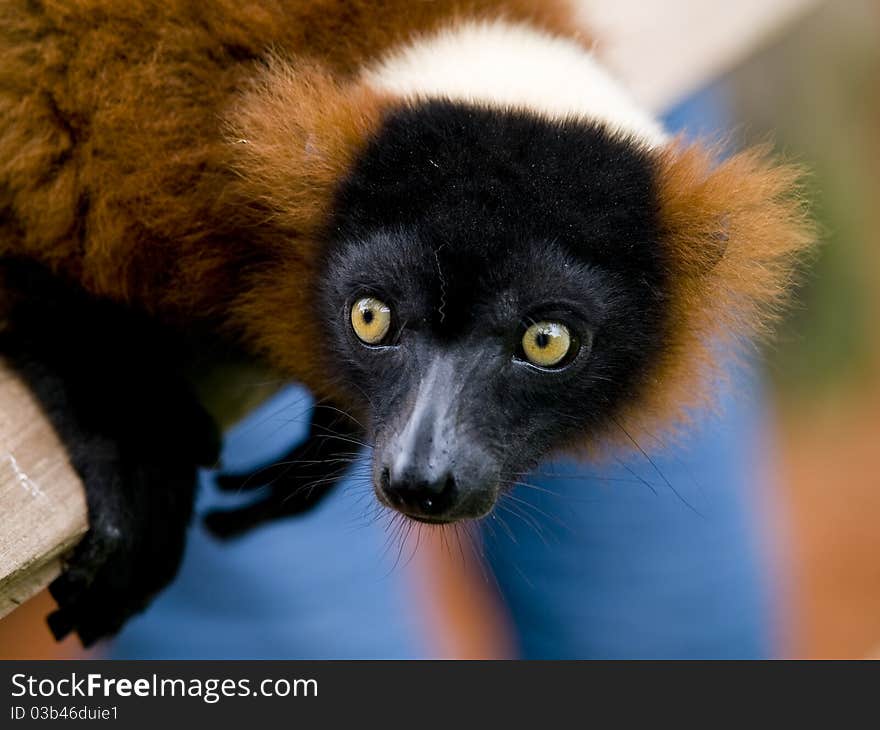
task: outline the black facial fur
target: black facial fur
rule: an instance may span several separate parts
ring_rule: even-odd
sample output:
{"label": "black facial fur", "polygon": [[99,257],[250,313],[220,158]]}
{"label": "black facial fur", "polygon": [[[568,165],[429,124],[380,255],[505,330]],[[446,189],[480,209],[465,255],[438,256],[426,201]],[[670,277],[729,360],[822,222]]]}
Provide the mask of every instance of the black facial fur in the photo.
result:
{"label": "black facial fur", "polygon": [[[320,315],[333,335],[333,358],[355,393],[364,393],[370,401],[375,454],[374,475],[381,494],[416,403],[423,401],[424,426],[409,434],[406,448],[425,451],[430,464],[406,478],[423,487],[434,480],[437,494],[446,485],[457,494],[451,505],[433,510],[441,520],[480,515],[492,505],[497,487],[515,479],[549,451],[606,426],[619,407],[639,389],[647,366],[662,347],[665,279],[651,157],[634,142],[612,136],[599,127],[573,121],[551,122],[522,113],[485,110],[437,101],[399,111],[388,118],[341,189],[328,247],[327,276]],[[542,371],[515,357],[525,326],[539,320],[563,321],[582,343],[579,353],[561,370]],[[347,313],[357,296],[375,296],[390,306],[394,315],[386,347],[366,348],[352,334]],[[436,516],[429,509],[403,509],[420,518]]]}

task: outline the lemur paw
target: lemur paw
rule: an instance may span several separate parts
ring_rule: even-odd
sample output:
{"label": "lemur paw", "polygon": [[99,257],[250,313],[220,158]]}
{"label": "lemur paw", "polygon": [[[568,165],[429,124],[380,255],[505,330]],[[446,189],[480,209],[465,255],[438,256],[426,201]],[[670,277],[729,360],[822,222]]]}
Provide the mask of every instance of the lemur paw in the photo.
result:
{"label": "lemur paw", "polygon": [[117,632],[130,617],[146,608],[151,599],[175,577],[183,556],[187,529],[191,520],[199,466],[217,462],[220,441],[213,421],[186,393],[165,382],[165,393],[152,393],[158,411],[149,412],[147,398],[139,403],[125,399],[141,417],[136,428],[113,428],[108,435],[70,426],[76,419],[55,418],[66,441],[69,455],[84,483],[88,505],[90,529],[68,560],[63,574],[50,585],[50,592],[60,607],[49,618],[49,627],[57,639],[76,631],[85,647]]}
{"label": "lemur paw", "polygon": [[152,597],[172,580],[180,563],[192,512],[199,465],[214,466],[219,454],[220,434],[211,416],[205,411],[180,365],[193,355],[189,342],[147,317],[119,304],[93,299],[39,268],[24,264],[0,265],[0,278],[25,293],[9,311],[9,325],[0,335],[0,351],[31,389],[55,429],[85,487],[90,529],[67,562],[64,573],[49,588],[60,607],[49,619],[51,630],[59,638],[76,631],[86,646],[117,631],[130,616],[144,608]]}
{"label": "lemur paw", "polygon": [[243,508],[213,511],[204,518],[205,525],[215,536],[226,539],[238,536],[265,522],[306,512],[320,503],[342,477],[350,464],[356,461],[357,451],[361,444],[359,424],[354,418],[334,406],[318,405],[313,416],[309,438],[272,464],[252,472],[220,474],[215,482],[222,491],[239,492],[262,489],[268,494]]}
{"label": "lemur paw", "polygon": [[70,557],[61,576],[49,586],[59,609],[48,617],[49,628],[58,640],[75,631],[85,647],[118,632],[127,619],[146,608],[152,598],[174,578],[183,556],[187,526],[191,517],[197,467],[190,458],[177,460],[159,459],[146,465],[122,457],[109,463],[91,462],[86,467],[80,462],[89,502],[90,529]]}
{"label": "lemur paw", "polygon": [[75,550],[62,575],[51,583],[49,590],[59,608],[49,615],[47,620],[50,630],[59,641],[75,630],[84,646],[89,646],[102,637],[118,632],[126,618],[143,608],[146,599],[133,601],[131,587],[122,584],[130,573],[126,560],[121,531],[113,525],[93,526]]}
{"label": "lemur paw", "polygon": [[226,539],[238,536],[266,522],[306,512],[318,504],[332,489],[344,473],[346,464],[329,457],[323,460],[314,448],[315,444],[311,440],[282,457],[278,462],[253,472],[237,474],[222,474],[217,477],[218,487],[224,491],[237,492],[261,489],[267,494],[242,508],[212,511],[205,516],[204,522],[208,530],[217,537]]}

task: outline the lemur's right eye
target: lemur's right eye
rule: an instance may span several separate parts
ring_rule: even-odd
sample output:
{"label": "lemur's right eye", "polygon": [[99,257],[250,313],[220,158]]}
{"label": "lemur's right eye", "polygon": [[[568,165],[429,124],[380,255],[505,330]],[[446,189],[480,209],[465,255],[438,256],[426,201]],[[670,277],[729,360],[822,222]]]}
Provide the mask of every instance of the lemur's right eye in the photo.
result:
{"label": "lemur's right eye", "polygon": [[356,301],[351,311],[351,322],[354,332],[361,341],[369,345],[378,345],[384,340],[390,328],[391,320],[391,309],[383,302],[373,297],[365,297]]}

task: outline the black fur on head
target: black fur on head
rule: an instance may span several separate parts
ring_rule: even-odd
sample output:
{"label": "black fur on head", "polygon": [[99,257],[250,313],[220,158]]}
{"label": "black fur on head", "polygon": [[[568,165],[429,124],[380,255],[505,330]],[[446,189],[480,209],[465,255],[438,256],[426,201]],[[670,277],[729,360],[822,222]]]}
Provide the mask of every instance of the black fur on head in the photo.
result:
{"label": "black fur on head", "polygon": [[[327,252],[320,316],[332,343],[333,367],[367,403],[374,446],[374,485],[380,500],[418,519],[441,522],[481,516],[490,510],[500,492],[552,450],[598,433],[640,386],[648,364],[662,346],[666,284],[651,156],[635,142],[608,133],[604,128],[578,121],[550,121],[523,113],[495,111],[445,102],[430,102],[401,109],[389,116],[340,190]],[[541,321],[562,322],[576,341],[562,368],[540,369],[524,359],[520,343],[528,325]],[[357,338],[350,321],[351,306],[365,295],[379,299],[391,309],[391,328],[382,343],[371,347]]]}

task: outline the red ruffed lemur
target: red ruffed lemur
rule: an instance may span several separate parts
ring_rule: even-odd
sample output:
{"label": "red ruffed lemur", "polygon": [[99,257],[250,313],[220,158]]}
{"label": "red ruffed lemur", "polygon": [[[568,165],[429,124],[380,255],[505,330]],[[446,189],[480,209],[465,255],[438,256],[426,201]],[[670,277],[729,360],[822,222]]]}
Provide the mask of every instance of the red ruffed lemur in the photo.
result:
{"label": "red ruffed lemur", "polygon": [[310,439],[261,479],[262,497],[241,509],[209,514],[208,525],[219,536],[237,534],[263,521],[307,510],[327,492],[352,441],[370,441],[374,492],[381,504],[427,523],[448,523],[487,515],[501,492],[550,452],[578,449],[675,425],[706,395],[719,341],[761,331],[786,292],[797,254],[810,247],[812,235],[797,195],[797,172],[752,149],[718,161],[710,149],[673,140],[600,67],[569,3],[562,0],[212,0],[7,0],[0,5],[0,354],[33,388],[86,487],[91,528],[50,590],[60,606],[48,622],[58,638],[74,630],[86,645],[115,631],[174,576],[183,550],[199,466],[216,463],[221,432],[207,392],[234,392],[243,368],[255,367],[307,385],[317,398]]}

